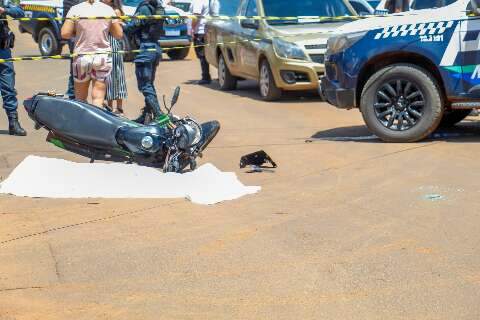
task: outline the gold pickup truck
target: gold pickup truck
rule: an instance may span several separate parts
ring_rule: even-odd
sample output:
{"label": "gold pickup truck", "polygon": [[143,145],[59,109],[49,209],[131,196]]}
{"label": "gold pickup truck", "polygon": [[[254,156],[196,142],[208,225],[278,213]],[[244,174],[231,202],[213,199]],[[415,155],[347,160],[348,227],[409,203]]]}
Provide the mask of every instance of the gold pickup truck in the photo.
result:
{"label": "gold pickup truck", "polygon": [[[260,93],[263,99],[269,101],[276,100],[282,96],[282,91],[303,90],[320,90],[320,79],[324,74],[324,56],[326,48],[327,39],[337,27],[355,19],[357,15],[353,8],[347,0],[240,0],[236,15],[248,18],[216,19],[211,20],[207,23],[206,36],[207,41],[206,56],[209,63],[217,68],[218,72],[219,83],[222,90],[234,90],[239,79],[253,79],[259,82]],[[258,16],[265,17],[280,17],[274,20],[267,19],[249,18]],[[294,16],[296,19],[285,18]],[[327,17],[321,19],[317,17]]]}

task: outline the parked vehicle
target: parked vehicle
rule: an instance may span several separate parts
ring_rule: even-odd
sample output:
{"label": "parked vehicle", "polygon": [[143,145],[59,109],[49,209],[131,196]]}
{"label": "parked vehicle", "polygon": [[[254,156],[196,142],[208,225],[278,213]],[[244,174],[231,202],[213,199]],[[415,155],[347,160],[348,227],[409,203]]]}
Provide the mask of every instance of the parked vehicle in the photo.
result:
{"label": "parked vehicle", "polygon": [[[241,79],[251,79],[259,81],[260,94],[263,99],[271,101],[280,98],[283,91],[306,90],[319,90],[319,79],[324,75],[324,55],[329,34],[336,28],[354,19],[357,14],[347,0],[330,0],[320,1],[300,0],[293,2],[289,0],[242,0],[235,15],[250,17],[256,16],[299,17],[294,20],[288,19],[282,20],[234,19],[208,22],[206,34],[207,41],[206,54],[208,62],[218,69],[219,84],[222,90],[234,90]],[[335,17],[344,15],[345,19],[319,19],[314,16]],[[220,8],[224,6],[224,1],[220,3]]]}
{"label": "parked vehicle", "polygon": [[37,129],[44,128],[48,131],[47,141],[65,150],[90,158],[91,162],[98,160],[121,162],[134,162],[139,164],[161,168],[166,172],[182,172],[188,165],[192,171],[196,168],[196,159],[214,138],[220,129],[220,124],[216,121],[212,121],[201,124],[189,117],[179,118],[170,113],[177,100],[180,91],[177,87],[169,108],[165,106],[168,111],[167,115],[156,115],[156,120],[146,125],[136,123],[108,111],[83,102],[70,100],[50,94],[38,94],[24,102],[27,113],[34,122]]}
{"label": "parked vehicle", "polygon": [[172,1],[171,0],[170,5],[178,8],[184,11],[185,12],[190,12],[191,10],[191,5],[192,1],[190,0],[182,0],[178,1]]}
{"label": "parked vehicle", "polygon": [[[23,33],[30,33],[38,45],[40,53],[45,56],[61,54],[63,46],[66,42],[62,40],[60,35],[61,21],[52,20],[48,21],[44,21],[30,20],[26,21],[22,20],[19,24],[19,30]],[[191,40],[191,23],[189,18],[167,18],[165,26],[165,35],[160,38],[159,42],[163,48],[179,47],[180,46],[185,47],[182,49],[166,51],[168,55],[172,60],[183,59],[188,55]],[[63,0],[21,0],[20,4],[27,17],[40,18],[55,18],[62,17],[63,11]],[[124,0],[124,10],[126,15],[133,15],[138,4],[142,0]],[[185,16],[187,13],[173,6],[166,6],[166,14],[173,15]],[[126,51],[127,50],[137,49],[137,44],[130,38],[124,41]],[[129,55],[126,60],[131,60],[134,55]]]}
{"label": "parked vehicle", "polygon": [[[410,10],[416,10],[429,9],[440,8],[449,5],[453,3],[458,0],[409,0],[410,6]],[[385,8],[385,5],[387,0],[381,0],[375,8],[375,14],[388,14],[388,12]]]}
{"label": "parked vehicle", "polygon": [[375,17],[357,21],[341,27],[336,35],[328,40],[326,60],[326,76],[322,82],[328,102],[340,108],[359,108],[366,124],[371,131],[386,142],[411,142],[424,139],[441,125],[453,125],[464,119],[472,109],[480,108],[480,53],[479,49],[480,13],[472,9],[472,2],[477,1],[460,0],[443,8],[414,11],[382,17]]}

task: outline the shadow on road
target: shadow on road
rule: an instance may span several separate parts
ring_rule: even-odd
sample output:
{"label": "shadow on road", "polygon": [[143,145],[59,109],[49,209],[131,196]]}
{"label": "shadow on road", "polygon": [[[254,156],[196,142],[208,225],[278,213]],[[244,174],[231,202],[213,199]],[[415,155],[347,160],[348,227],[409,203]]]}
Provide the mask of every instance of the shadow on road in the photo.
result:
{"label": "shadow on road", "polygon": [[[288,92],[284,92],[282,97],[279,101],[268,102],[273,104],[278,103],[291,103],[292,101],[299,102],[299,100],[306,103],[318,103],[322,102],[322,100],[316,91],[292,91]],[[265,102],[261,97],[259,92],[258,83],[254,81],[250,80],[243,80],[239,82],[236,90],[229,91],[225,91],[225,92],[236,96],[248,98],[258,101]],[[215,90],[220,90],[218,80],[213,80],[211,84],[205,86]],[[184,82],[184,84],[189,85],[196,84],[196,80],[189,80]]]}
{"label": "shadow on road", "polygon": [[[383,142],[379,138],[371,133],[366,126],[348,126],[319,131],[312,135],[306,142],[311,142],[319,140],[331,141],[352,142],[375,143]],[[480,142],[480,121],[475,119],[468,119],[451,128],[440,128],[428,137],[427,141],[437,141],[460,142]]]}
{"label": "shadow on road", "polygon": [[9,135],[9,131],[7,130],[0,130],[0,135]]}

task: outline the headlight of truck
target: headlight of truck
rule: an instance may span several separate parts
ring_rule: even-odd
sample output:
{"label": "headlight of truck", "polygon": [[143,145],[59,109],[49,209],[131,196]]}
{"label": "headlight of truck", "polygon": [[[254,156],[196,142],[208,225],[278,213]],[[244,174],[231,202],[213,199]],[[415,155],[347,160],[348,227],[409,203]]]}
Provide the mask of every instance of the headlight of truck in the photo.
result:
{"label": "headlight of truck", "polygon": [[297,44],[285,41],[278,38],[274,38],[273,40],[273,44],[274,50],[277,56],[278,56],[285,59],[308,60],[308,58],[306,54],[303,49],[299,46]]}
{"label": "headlight of truck", "polygon": [[360,32],[346,34],[342,34],[330,37],[327,42],[327,50],[326,54],[327,56],[338,53],[347,49],[353,45],[363,37],[369,31],[364,31]]}

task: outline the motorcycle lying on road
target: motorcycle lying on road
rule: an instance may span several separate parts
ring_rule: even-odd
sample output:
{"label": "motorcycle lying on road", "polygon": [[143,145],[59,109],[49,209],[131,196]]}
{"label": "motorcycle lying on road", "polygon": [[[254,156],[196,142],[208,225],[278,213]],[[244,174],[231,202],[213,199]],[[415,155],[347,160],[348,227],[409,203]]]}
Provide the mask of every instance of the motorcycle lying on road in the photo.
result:
{"label": "motorcycle lying on road", "polygon": [[104,109],[79,101],[66,99],[61,96],[50,93],[39,93],[24,101],[24,106],[29,116],[35,123],[35,129],[45,128],[48,132],[47,141],[65,150],[90,158],[91,163],[97,160],[134,163],[160,168],[165,172],[182,172],[189,166],[192,171],[197,167],[196,158],[202,156],[202,152],[216,136],[220,128],[220,122],[212,121],[201,124],[189,117],[180,118],[173,115],[171,111],[178,100],[181,88],[177,87],[172,98],[169,109],[164,101],[168,114],[160,114],[155,112],[153,121],[145,125],[137,123]]}

